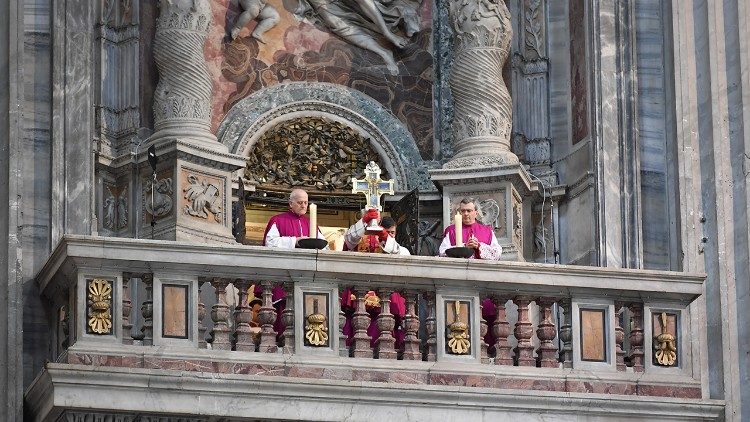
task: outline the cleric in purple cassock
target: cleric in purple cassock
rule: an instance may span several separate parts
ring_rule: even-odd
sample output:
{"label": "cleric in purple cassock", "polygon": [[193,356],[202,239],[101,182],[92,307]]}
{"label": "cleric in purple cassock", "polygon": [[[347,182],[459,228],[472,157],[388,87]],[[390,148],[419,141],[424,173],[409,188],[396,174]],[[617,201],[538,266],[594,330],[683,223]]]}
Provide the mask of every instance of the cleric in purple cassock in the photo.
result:
{"label": "cleric in purple cassock", "polygon": [[[469,259],[499,260],[502,253],[502,249],[498,242],[492,227],[481,224],[476,220],[478,213],[476,200],[465,198],[460,202],[458,210],[462,217],[462,238],[465,239],[465,246],[474,249],[474,255]],[[451,225],[444,231],[444,237],[439,249],[439,256],[445,256],[445,251],[456,244],[455,225]],[[481,301],[482,314],[483,318],[491,325],[494,321],[497,313],[496,308],[492,301],[488,298]],[[485,340],[489,345],[493,345],[495,340],[492,334],[492,330],[488,330]]]}
{"label": "cleric in purple cassock", "polygon": [[[303,189],[293,189],[289,196],[289,211],[273,216],[269,221],[264,233],[263,246],[292,249],[296,247],[297,239],[309,237],[310,231],[309,218],[305,215],[308,207],[308,195]],[[277,312],[277,319],[274,325],[276,332],[281,334],[285,328],[281,321],[281,314],[285,307],[285,293],[282,286],[278,285],[273,287],[273,302]],[[255,291],[256,298],[261,296],[262,288],[258,284]],[[319,229],[316,237],[325,239]]]}
{"label": "cleric in purple cassock", "polygon": [[[293,189],[290,194],[288,211],[274,216],[270,219],[265,230],[263,244],[265,246],[283,248],[296,248],[297,239],[310,237],[309,218],[305,215],[308,207],[308,195],[303,189]],[[322,234],[318,229],[317,238],[324,239]]]}

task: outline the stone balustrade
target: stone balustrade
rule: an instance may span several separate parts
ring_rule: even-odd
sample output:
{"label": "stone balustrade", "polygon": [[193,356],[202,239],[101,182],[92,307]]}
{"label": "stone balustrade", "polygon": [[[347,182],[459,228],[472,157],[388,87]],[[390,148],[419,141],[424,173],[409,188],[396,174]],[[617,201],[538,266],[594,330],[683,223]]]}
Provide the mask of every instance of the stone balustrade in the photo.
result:
{"label": "stone balustrade", "polygon": [[[182,384],[191,382],[188,374],[264,377],[279,389],[300,378],[319,386],[345,382],[368,383],[385,386],[410,385],[434,393],[440,386],[495,390],[538,390],[557,397],[603,393],[620,401],[636,395],[657,398],[665,415],[680,410],[686,418],[711,415],[722,407],[703,398],[706,384],[696,363],[704,353],[702,308],[703,276],[693,274],[481,261],[432,257],[407,257],[327,251],[285,250],[243,246],[210,246],[162,241],[66,236],[36,279],[48,307],[53,343],[46,381],[54,385],[54,376],[75,371],[105,371],[153,376],[154,371],[180,371]],[[31,391],[45,391],[40,380]],[[702,408],[683,407],[689,401]]]}

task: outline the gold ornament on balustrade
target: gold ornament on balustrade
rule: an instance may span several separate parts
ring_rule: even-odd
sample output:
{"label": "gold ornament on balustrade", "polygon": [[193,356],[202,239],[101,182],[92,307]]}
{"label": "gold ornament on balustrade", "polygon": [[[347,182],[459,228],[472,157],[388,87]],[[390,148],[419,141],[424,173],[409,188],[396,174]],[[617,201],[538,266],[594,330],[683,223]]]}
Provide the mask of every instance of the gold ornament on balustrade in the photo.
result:
{"label": "gold ornament on balustrade", "polygon": [[88,326],[93,333],[100,334],[110,334],[112,327],[112,318],[110,312],[112,295],[112,285],[108,280],[102,279],[92,279],[88,285],[88,295],[89,313],[90,317],[88,321]]}
{"label": "gold ornament on balustrade", "polygon": [[654,356],[658,364],[664,366],[672,366],[675,364],[677,356],[676,340],[674,336],[668,332],[667,325],[667,313],[662,312],[660,316],[661,328],[661,334],[654,337],[655,341],[654,346],[655,350],[655,354]]}
{"label": "gold ornament on balustrade", "polygon": [[307,316],[307,323],[305,327],[305,337],[309,344],[313,346],[328,346],[327,322],[326,318],[323,314],[317,313]]}
{"label": "gold ornament on balustrade", "polygon": [[455,313],[454,322],[449,327],[448,346],[453,354],[458,354],[460,355],[469,353],[470,345],[470,338],[468,325],[460,320],[460,302],[455,300],[454,305]]}

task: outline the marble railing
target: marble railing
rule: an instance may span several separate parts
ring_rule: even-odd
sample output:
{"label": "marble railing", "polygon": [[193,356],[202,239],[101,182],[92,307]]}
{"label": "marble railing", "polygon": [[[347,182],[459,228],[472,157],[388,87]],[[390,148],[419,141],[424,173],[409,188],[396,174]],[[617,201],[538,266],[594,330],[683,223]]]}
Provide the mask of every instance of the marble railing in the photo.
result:
{"label": "marble railing", "polygon": [[52,342],[50,370],[75,367],[120,368],[307,378],[314,382],[353,381],[424,385],[445,385],[558,392],[704,399],[706,380],[701,378],[700,363],[704,348],[703,276],[694,274],[519,263],[505,263],[434,257],[409,257],[327,251],[285,250],[243,246],[212,246],[161,241],[65,236],[37,277],[50,320]]}

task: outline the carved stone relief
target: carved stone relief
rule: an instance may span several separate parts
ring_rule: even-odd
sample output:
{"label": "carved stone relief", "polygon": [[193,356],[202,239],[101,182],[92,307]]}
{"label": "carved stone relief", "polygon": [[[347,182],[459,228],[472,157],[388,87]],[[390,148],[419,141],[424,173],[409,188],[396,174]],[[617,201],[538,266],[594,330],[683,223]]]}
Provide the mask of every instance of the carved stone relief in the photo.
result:
{"label": "carved stone relief", "polygon": [[504,190],[498,193],[482,192],[463,192],[450,199],[450,215],[453,215],[458,208],[460,201],[464,198],[469,198],[477,201],[477,221],[485,225],[493,227],[498,238],[502,238],[507,236],[505,217],[506,209]]}
{"label": "carved stone relief", "polygon": [[218,179],[210,178],[200,178],[194,174],[187,174],[187,186],[183,189],[184,193],[184,199],[188,202],[183,209],[185,214],[207,220],[211,212],[215,221],[221,223],[223,220],[223,197],[221,183]]}
{"label": "carved stone relief", "polygon": [[[164,217],[171,212],[173,205],[173,201],[172,197],[173,191],[173,179],[168,177],[159,179],[154,183],[149,179],[144,179],[143,198],[143,202],[147,213],[156,218]],[[153,197],[152,194],[152,185],[153,187]]]}
{"label": "carved stone relief", "polygon": [[304,18],[312,18],[321,23],[331,31],[352,45],[374,52],[384,60],[391,74],[399,74],[399,68],[390,49],[394,47],[400,49],[405,48],[410,39],[420,28],[420,20],[419,9],[423,0],[359,0],[346,2],[329,0],[300,0],[299,7],[295,10],[295,14]]}
{"label": "carved stone relief", "polygon": [[[249,157],[245,173],[246,178],[262,187],[304,187],[320,191],[351,191],[351,176],[362,177],[363,162],[375,161],[385,169],[377,153],[372,146],[369,139],[364,138],[359,132],[341,123],[318,117],[306,117],[282,122],[265,133],[258,141]],[[389,178],[384,169],[383,179]]]}
{"label": "carved stone relief", "polygon": [[533,233],[532,258],[538,262],[553,262],[555,249],[554,240],[554,234],[550,215],[548,210],[543,213],[535,212],[532,216],[532,223],[534,228]]}
{"label": "carved stone relief", "polygon": [[126,227],[128,222],[127,197],[127,188],[118,191],[114,186],[105,185],[105,197],[103,207],[103,227],[112,231],[119,230]]}
{"label": "carved stone relief", "polygon": [[527,60],[544,58],[545,54],[544,45],[545,45],[544,22],[544,13],[542,0],[527,0],[527,6],[524,12],[524,33],[526,53],[525,56]]}
{"label": "carved stone relief", "polygon": [[[454,51],[455,56],[450,78],[450,84],[454,108],[453,125],[454,147],[454,166],[474,166],[488,164],[517,163],[518,159],[510,150],[510,138],[512,122],[512,105],[510,95],[502,77],[502,69],[508,57],[513,33],[510,14],[503,1],[493,0],[463,0],[450,2],[450,16],[455,34]],[[473,157],[492,156],[490,162],[474,162]]]}

